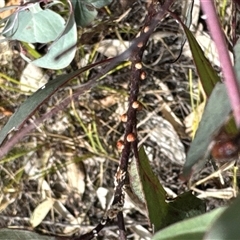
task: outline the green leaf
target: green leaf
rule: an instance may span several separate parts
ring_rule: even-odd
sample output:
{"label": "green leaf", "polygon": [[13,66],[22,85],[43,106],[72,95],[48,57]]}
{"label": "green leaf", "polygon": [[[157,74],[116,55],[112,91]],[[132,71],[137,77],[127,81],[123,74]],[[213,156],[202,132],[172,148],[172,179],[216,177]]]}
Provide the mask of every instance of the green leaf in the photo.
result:
{"label": "green leaf", "polygon": [[[188,240],[192,239],[197,240],[202,240],[204,235],[204,234],[209,227],[221,214],[226,208],[219,208],[217,209],[212,211],[208,213],[195,217],[176,223],[156,233],[152,239],[153,240]],[[217,238],[211,238],[214,239],[219,239]]]}
{"label": "green leaf", "polygon": [[183,170],[183,178],[189,178],[191,173],[195,173],[201,170],[205,163],[210,151],[209,147],[212,141],[213,137],[225,122],[231,111],[231,107],[229,101],[225,87],[225,85],[219,82],[214,89],[210,97],[206,106],[200,122],[194,139],[187,154],[186,161]]}
{"label": "green leaf", "polygon": [[29,231],[23,230],[11,229],[3,228],[1,229],[0,230],[0,240],[7,240],[5,239],[18,240],[28,239],[35,240],[54,240],[57,238],[48,236],[40,235],[39,234]]}
{"label": "green leaf", "polygon": [[[182,26],[184,30],[189,43],[190,49],[192,53],[193,57],[198,73],[201,82],[204,90],[207,96],[209,97],[213,90],[217,82],[221,82],[221,80],[217,73],[212,66],[208,60],[205,56],[204,53],[193,35],[189,29],[181,20],[178,16],[174,15],[173,15],[179,22]],[[237,134],[238,131],[235,122],[233,118],[232,118],[226,123],[225,128],[226,132],[232,134]],[[189,21],[187,21],[188,23],[189,25]],[[190,10],[189,13],[191,12]]]}
{"label": "green leaf", "polygon": [[17,40],[32,43],[38,42],[39,43],[47,43],[55,40],[64,29],[65,20],[58,14],[49,9],[44,10],[40,7],[39,3],[35,3],[25,10],[21,9],[19,10],[10,17],[3,31],[3,36],[12,40]]}
{"label": "green leaf", "polygon": [[139,161],[137,161],[137,163],[139,170],[139,175],[142,186],[147,209],[150,222],[154,227],[155,231],[157,231],[162,228],[165,224],[164,221],[166,217],[168,210],[168,205],[165,200],[166,194],[165,190],[164,189],[160,183],[158,179],[154,174],[149,163],[149,162],[148,158],[143,147],[140,147],[139,152]]}
{"label": "green leaf", "polygon": [[89,6],[83,2],[78,0],[71,0],[74,11],[75,20],[77,25],[82,27],[86,26],[92,22],[95,18],[97,16],[97,12],[95,8],[90,6]]}
{"label": "green leaf", "polygon": [[238,198],[234,201],[232,205],[230,205],[214,223],[211,227],[207,233],[204,238],[204,240],[210,240],[215,239],[219,240],[240,239],[240,230],[239,226],[240,220],[240,198],[238,195]]}
{"label": "green leaf", "polygon": [[102,7],[107,5],[111,3],[113,1],[111,0],[87,0],[86,2],[90,3],[90,4],[96,8],[102,8]]}
{"label": "green leaf", "polygon": [[[183,177],[186,178],[190,177],[191,174],[199,171],[204,165],[209,154],[209,147],[211,143],[213,138],[226,121],[228,117],[231,112],[231,107],[224,83],[217,83],[210,97],[206,106],[201,120],[198,129],[188,152],[185,164],[183,170]],[[238,42],[234,48],[234,52],[236,57],[235,64],[234,68],[237,76],[238,82],[240,82],[240,42]]]}
{"label": "green leaf", "polygon": [[188,40],[189,44],[193,57],[198,73],[199,76],[204,90],[208,97],[211,93],[216,83],[221,81],[221,80],[217,73],[212,66],[208,60],[205,56],[204,53],[193,35],[186,25],[181,21],[180,22],[184,30]]}
{"label": "green leaf", "polygon": [[111,0],[87,0],[83,1],[75,0],[71,0],[74,11],[75,19],[77,25],[83,27],[87,26],[88,25],[96,18],[97,14],[97,12],[95,8],[100,8],[109,4],[113,1]]}
{"label": "green leaf", "polygon": [[198,199],[190,192],[185,193],[179,196],[168,203],[167,204],[166,197],[166,193],[164,189],[160,183],[158,179],[154,174],[149,163],[149,161],[143,147],[140,147],[139,154],[139,161],[136,161],[136,171],[134,164],[130,167],[129,176],[131,189],[134,194],[138,199],[135,204],[137,204],[141,207],[142,203],[145,202],[150,222],[154,227],[155,231],[181,220],[184,219],[201,214],[205,211],[205,205],[202,200]]}
{"label": "green leaf", "polygon": [[174,223],[188,218],[197,216],[206,212],[206,207],[204,202],[192,194],[192,192],[186,192],[180,195],[172,201],[169,202],[169,209],[167,217],[165,221],[167,226]]}
{"label": "green leaf", "polygon": [[[66,26],[60,38],[55,41],[50,47],[49,51],[43,57],[36,60],[32,61],[32,63],[39,67],[51,69],[61,69],[66,67],[70,64],[74,57],[75,56],[77,40],[77,30],[73,14],[71,14],[68,21]],[[60,58],[56,59],[56,57],[60,55],[62,52],[63,54]]]}

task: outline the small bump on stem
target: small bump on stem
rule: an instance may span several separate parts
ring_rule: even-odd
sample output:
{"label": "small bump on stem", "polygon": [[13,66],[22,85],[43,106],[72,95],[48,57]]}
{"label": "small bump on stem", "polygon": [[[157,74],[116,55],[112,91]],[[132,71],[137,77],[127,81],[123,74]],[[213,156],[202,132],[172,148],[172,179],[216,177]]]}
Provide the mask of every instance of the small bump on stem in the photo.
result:
{"label": "small bump on stem", "polygon": [[140,79],[143,80],[147,79],[146,78],[146,72],[144,71],[142,71],[140,75]]}
{"label": "small bump on stem", "polygon": [[138,62],[140,63],[136,63],[135,66],[136,69],[142,69],[142,63]]}
{"label": "small bump on stem", "polygon": [[146,26],[144,29],[144,33],[147,33],[149,30],[150,29],[149,26]]}
{"label": "small bump on stem", "polygon": [[137,109],[140,107],[140,103],[138,101],[134,101],[132,104],[132,108]]}
{"label": "small bump on stem", "polygon": [[129,133],[131,134],[128,134],[126,139],[127,139],[128,142],[132,142],[136,140],[136,138],[134,134],[133,133]]}
{"label": "small bump on stem", "polygon": [[121,152],[122,152],[122,151],[124,147],[124,142],[121,140],[117,141],[117,142],[116,146],[118,151]]}
{"label": "small bump on stem", "polygon": [[123,122],[127,122],[127,114],[123,114],[122,116],[121,114],[121,121]]}
{"label": "small bump on stem", "polygon": [[138,49],[139,48],[143,47],[143,42],[139,42],[137,45]]}

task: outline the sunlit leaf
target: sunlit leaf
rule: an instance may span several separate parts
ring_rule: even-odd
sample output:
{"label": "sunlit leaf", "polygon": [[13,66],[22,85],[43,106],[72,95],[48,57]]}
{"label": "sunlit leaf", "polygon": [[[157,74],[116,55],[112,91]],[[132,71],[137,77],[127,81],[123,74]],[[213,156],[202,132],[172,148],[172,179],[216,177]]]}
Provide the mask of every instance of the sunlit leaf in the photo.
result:
{"label": "sunlit leaf", "polygon": [[40,224],[46,216],[53,206],[55,200],[50,198],[47,198],[36,207],[33,212],[31,217],[30,218],[30,223],[34,228]]}
{"label": "sunlit leaf", "polygon": [[3,36],[12,40],[17,40],[26,42],[31,43],[47,43],[55,40],[64,29],[65,20],[58,14],[49,9],[44,10],[40,7],[39,3],[35,3],[25,10],[19,10],[10,17],[3,31]]}

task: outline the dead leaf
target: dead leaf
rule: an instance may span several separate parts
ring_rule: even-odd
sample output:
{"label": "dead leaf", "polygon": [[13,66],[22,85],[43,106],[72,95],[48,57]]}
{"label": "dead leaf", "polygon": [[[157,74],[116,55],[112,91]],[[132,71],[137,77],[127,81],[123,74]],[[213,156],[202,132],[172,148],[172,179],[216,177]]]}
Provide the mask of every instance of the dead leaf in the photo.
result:
{"label": "dead leaf", "polygon": [[33,212],[31,217],[30,218],[30,223],[32,226],[34,228],[40,224],[46,216],[53,206],[55,200],[51,198],[47,198],[36,207]]}

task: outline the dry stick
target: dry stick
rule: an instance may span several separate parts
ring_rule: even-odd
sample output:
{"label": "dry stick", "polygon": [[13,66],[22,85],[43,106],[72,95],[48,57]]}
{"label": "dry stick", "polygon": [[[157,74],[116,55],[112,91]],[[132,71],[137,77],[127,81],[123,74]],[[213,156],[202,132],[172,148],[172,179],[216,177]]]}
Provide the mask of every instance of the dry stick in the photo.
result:
{"label": "dry stick", "polygon": [[165,1],[165,5],[161,6],[157,3],[152,3],[149,8],[147,18],[146,16],[144,27],[143,27],[139,37],[136,39],[137,43],[135,43],[137,47],[133,48],[130,57],[130,61],[132,62],[131,71],[130,88],[129,105],[127,113],[127,119],[124,138],[124,146],[121,157],[118,169],[115,176],[116,185],[113,202],[111,208],[108,210],[106,215],[100,223],[90,232],[74,239],[77,240],[88,240],[98,236],[99,231],[103,229],[105,225],[113,219],[117,217],[118,219],[118,224],[120,231],[119,240],[126,240],[122,210],[124,203],[124,194],[123,189],[129,174],[127,173],[130,153],[133,146],[134,156],[138,161],[137,136],[137,128],[136,130],[137,120],[136,116],[137,114],[137,108],[135,108],[135,104],[137,101],[139,90],[139,82],[144,79],[142,76],[146,76],[142,70],[142,65],[141,63],[143,52],[146,46],[148,40],[157,25],[163,18],[174,1],[175,0],[168,0],[170,1]]}

